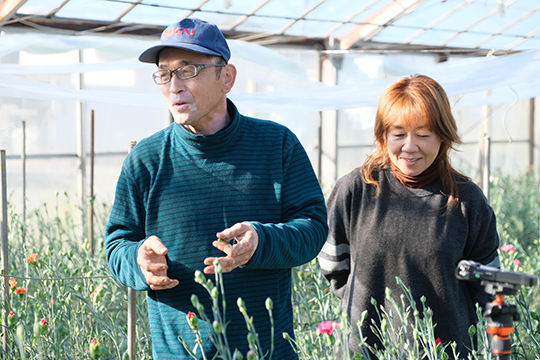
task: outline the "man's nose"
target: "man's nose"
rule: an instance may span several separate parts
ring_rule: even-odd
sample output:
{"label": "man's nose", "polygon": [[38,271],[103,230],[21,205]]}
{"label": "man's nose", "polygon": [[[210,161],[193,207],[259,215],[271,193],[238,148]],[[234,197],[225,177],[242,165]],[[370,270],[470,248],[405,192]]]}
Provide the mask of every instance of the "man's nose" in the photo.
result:
{"label": "man's nose", "polygon": [[183,91],[185,88],[185,82],[182,80],[180,80],[176,73],[172,73],[171,76],[170,87],[170,91],[174,93],[177,93]]}

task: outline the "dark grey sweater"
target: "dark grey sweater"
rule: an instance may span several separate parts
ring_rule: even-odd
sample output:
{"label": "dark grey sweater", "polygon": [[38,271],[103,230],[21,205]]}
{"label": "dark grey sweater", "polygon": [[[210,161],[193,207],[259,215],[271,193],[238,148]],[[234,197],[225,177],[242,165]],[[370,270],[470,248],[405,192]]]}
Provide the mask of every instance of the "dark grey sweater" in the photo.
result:
{"label": "dark grey sweater", "polygon": [[[370,318],[377,319],[375,309],[371,304],[371,297],[388,310],[394,308],[385,299],[385,289],[390,287],[399,303],[399,295],[403,293],[395,278],[399,277],[410,290],[421,312],[422,306],[420,299],[424,295],[427,299],[426,303],[433,311],[433,319],[436,324],[435,336],[445,343],[455,341],[464,359],[471,343],[468,333],[469,325],[477,323],[475,301],[482,305],[490,299],[478,283],[458,281],[454,275],[456,266],[460,260],[467,259],[494,266],[498,265],[498,239],[495,216],[480,188],[472,182],[462,185],[459,194],[459,206],[445,214],[447,198],[443,193],[440,179],[426,189],[411,189],[401,184],[389,168],[374,174],[382,188],[378,197],[374,187],[363,182],[360,169],[356,169],[338,181],[328,201],[330,235],[318,258],[324,275],[331,283],[334,292],[341,300],[341,308],[347,312],[358,336],[356,325],[364,310],[368,310],[368,317],[363,326],[363,335],[368,337],[368,343],[374,344],[378,341],[369,329]],[[351,341],[351,352],[360,350],[356,341]]]}

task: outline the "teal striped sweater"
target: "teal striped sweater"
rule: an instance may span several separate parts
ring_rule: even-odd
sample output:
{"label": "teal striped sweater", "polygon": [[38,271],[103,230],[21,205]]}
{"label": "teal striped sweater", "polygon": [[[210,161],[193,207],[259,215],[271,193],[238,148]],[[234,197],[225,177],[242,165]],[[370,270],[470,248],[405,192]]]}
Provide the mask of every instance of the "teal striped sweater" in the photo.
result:
{"label": "teal striped sweater", "polygon": [[[265,352],[270,348],[270,320],[265,305],[266,297],[273,298],[276,339],[273,359],[293,359],[297,356],[281,334],[285,332],[293,335],[291,296],[291,268],[308,262],[317,255],[325,241],[328,231],[324,198],[306,153],[294,134],[285,127],[273,122],[246,117],[239,114],[232,102],[228,101],[228,110],[233,120],[228,127],[213,135],[196,135],[175,124],[141,141],[130,153],[124,162],[117,186],[114,204],[106,230],[106,257],[111,272],[123,285],[148,292],[148,307],[154,359],[191,359],[177,338],[182,335],[193,347],[195,338],[185,319],[189,311],[196,312],[190,301],[191,294],[197,294],[212,320],[210,299],[203,287],[194,282],[194,271],[204,269],[204,258],[225,255],[212,246],[216,233],[238,222],[249,221],[259,233],[259,246],[247,266],[224,274],[228,339],[231,350],[237,349],[245,355],[248,349],[246,324],[236,305],[237,297],[243,297]],[[136,262],[137,251],[141,243],[151,235],[157,235],[168,249],[169,277],[179,280],[179,285],[173,289],[156,291],[150,289]],[[201,322],[205,353],[213,355],[215,350],[209,339],[211,324]]]}

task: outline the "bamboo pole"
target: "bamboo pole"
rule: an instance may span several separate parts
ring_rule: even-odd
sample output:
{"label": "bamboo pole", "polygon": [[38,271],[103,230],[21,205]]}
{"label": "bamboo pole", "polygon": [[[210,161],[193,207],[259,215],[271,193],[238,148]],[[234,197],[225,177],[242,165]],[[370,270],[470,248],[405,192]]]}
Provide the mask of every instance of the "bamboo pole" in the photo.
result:
{"label": "bamboo pole", "polygon": [[[0,211],[0,231],[1,247],[2,269],[2,274],[6,275],[10,274],[8,254],[8,233],[7,190],[6,150],[0,150],[0,202],[1,206]],[[8,314],[10,309],[9,298],[9,279],[7,276],[3,276],[2,307],[2,316],[3,350],[6,355],[9,351],[9,344],[7,327],[8,321]]]}
{"label": "bamboo pole", "polygon": [[[136,291],[128,286],[128,352],[130,360],[135,360],[136,358],[136,310]],[[128,153],[133,149],[137,142],[135,141],[130,141]]]}
{"label": "bamboo pole", "polygon": [[94,226],[94,206],[93,208],[94,200],[94,159],[95,155],[94,148],[94,130],[95,126],[94,119],[94,110],[91,110],[91,139],[90,166],[90,182],[89,205],[89,211],[88,209],[89,217],[89,223],[88,232],[90,252],[90,256],[93,257],[94,255],[94,234],[93,230]]}
{"label": "bamboo pole", "polygon": [[21,155],[22,177],[22,238],[23,244],[25,244],[26,226],[26,123],[23,119],[22,124],[22,151]]}

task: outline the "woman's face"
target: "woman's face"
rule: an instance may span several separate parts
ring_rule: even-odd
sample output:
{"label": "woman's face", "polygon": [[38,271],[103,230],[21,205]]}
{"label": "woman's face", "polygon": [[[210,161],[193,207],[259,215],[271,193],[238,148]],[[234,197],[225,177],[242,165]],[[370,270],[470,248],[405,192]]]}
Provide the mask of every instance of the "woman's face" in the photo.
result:
{"label": "woman's face", "polygon": [[412,125],[407,125],[400,119],[391,126],[386,133],[386,145],[389,157],[393,164],[399,168],[403,173],[409,176],[415,176],[419,175],[431,165],[437,157],[442,141],[437,135],[428,129],[426,120],[414,121]]}

